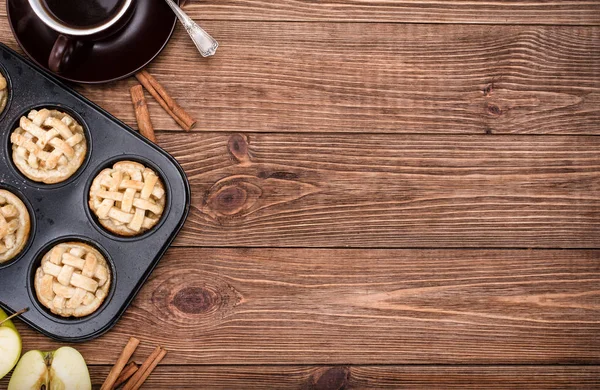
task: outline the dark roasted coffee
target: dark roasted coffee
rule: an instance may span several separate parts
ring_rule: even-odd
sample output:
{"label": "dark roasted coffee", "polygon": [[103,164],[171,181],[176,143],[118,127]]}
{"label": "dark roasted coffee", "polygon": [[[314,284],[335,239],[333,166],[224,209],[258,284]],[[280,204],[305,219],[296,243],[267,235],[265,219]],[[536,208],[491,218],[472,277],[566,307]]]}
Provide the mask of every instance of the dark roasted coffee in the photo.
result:
{"label": "dark roasted coffee", "polygon": [[42,2],[48,11],[60,22],[73,28],[89,28],[101,25],[112,19],[121,9],[126,0],[43,0]]}

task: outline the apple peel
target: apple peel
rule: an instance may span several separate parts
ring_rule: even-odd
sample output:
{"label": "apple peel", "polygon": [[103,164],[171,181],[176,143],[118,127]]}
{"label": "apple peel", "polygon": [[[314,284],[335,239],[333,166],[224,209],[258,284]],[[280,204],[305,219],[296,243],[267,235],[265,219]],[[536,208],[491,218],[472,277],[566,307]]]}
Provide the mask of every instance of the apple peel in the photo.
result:
{"label": "apple peel", "polygon": [[15,366],[19,360],[22,348],[22,344],[20,336],[16,328],[11,320],[17,316],[27,311],[29,309],[24,309],[8,317],[5,312],[0,308],[0,379],[6,376]]}
{"label": "apple peel", "polygon": [[[12,320],[12,319],[25,313],[30,309],[27,307],[15,313],[0,321],[0,326],[2,326],[6,323]],[[6,326],[10,326],[14,328],[14,324],[13,326],[12,323],[10,325],[6,325]]]}

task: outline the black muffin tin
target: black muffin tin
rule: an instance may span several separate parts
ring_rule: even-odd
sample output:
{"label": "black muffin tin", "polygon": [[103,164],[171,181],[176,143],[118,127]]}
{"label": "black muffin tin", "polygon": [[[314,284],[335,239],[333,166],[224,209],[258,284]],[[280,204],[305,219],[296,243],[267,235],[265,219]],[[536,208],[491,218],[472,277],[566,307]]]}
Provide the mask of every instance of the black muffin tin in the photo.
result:
{"label": "black muffin tin", "polygon": [[[8,81],[9,99],[4,112],[0,114],[0,188],[8,190],[20,197],[28,208],[32,224],[29,241],[23,251],[14,259],[0,266],[0,306],[11,313],[29,306],[29,311],[19,318],[45,335],[62,341],[77,342],[92,339],[107,331],[117,322],[181,229],[189,211],[190,188],[184,171],[174,158],[102,109],[59,81],[53,76],[0,43],[0,71]],[[44,254],[58,242],[82,241],[93,246],[106,256],[112,275],[111,291],[96,313],[80,318],[65,318],[53,314],[38,302],[33,285],[34,274]],[[164,183],[167,196],[165,210],[158,225],[140,236],[129,238],[121,237],[108,232],[98,223],[88,206],[88,196],[91,182],[100,171],[120,160],[135,160],[155,170]],[[83,125],[88,144],[88,154],[82,166],[71,178],[59,184],[49,185],[33,182],[20,173],[12,161],[10,135],[18,125],[20,117],[32,110],[45,107],[58,109],[70,114]]]}

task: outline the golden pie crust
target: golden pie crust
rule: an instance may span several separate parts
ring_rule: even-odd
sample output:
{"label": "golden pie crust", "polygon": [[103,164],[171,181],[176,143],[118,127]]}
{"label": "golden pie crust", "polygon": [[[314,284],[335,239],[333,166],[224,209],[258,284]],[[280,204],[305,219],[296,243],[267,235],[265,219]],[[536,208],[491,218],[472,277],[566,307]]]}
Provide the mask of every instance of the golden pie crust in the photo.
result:
{"label": "golden pie crust", "polygon": [[81,166],[86,156],[87,150],[87,144],[82,126],[68,114],[56,110],[42,109],[30,111],[27,117],[23,116],[20,120],[20,126],[12,133],[11,138],[14,162],[17,167],[25,176],[34,181],[49,184],[59,183],[71,177]]}
{"label": "golden pie crust", "polygon": [[93,181],[90,190],[89,207],[98,218],[101,225],[111,232],[123,236],[133,236],[141,234],[155,226],[159,221],[164,210],[166,197],[164,186],[161,180],[153,170],[139,163],[131,161],[119,161],[111,168],[103,169]]}
{"label": "golden pie crust", "polygon": [[65,317],[82,317],[91,314],[97,310],[105,299],[109,291],[111,282],[111,273],[106,260],[100,252],[89,245],[79,242],[66,242],[54,246],[42,259],[40,267],[36,271],[34,284],[38,300],[53,313]]}
{"label": "golden pie crust", "polygon": [[0,112],[1,114],[6,106],[8,99],[8,88],[7,81],[1,73],[0,76]]}
{"label": "golden pie crust", "polygon": [[9,191],[0,189],[0,264],[9,261],[18,255],[27,243],[30,232],[30,218],[28,210],[24,204],[19,198]]}

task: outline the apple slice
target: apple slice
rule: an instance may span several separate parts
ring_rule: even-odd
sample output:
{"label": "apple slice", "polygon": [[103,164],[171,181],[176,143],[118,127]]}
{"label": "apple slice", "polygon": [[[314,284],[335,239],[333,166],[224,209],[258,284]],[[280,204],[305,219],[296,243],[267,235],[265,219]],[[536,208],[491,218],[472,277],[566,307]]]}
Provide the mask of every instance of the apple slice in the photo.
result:
{"label": "apple slice", "polygon": [[21,339],[12,321],[6,319],[9,318],[4,311],[0,309],[0,379],[7,375],[18,362],[21,352],[22,345],[21,343]]}
{"label": "apple slice", "polygon": [[13,373],[10,381],[8,387],[9,390],[40,390],[44,385],[47,390],[48,388],[48,373],[45,356],[41,351],[29,351],[23,355]]}
{"label": "apple slice", "polygon": [[0,379],[7,375],[18,362],[21,352],[21,340],[17,331],[7,326],[2,326],[0,329]]}
{"label": "apple slice", "polygon": [[50,368],[50,390],[68,389],[81,390],[91,389],[91,380],[85,360],[79,352],[73,348],[69,347],[62,347],[55,351]]}
{"label": "apple slice", "polygon": [[70,347],[62,347],[53,352],[43,353],[40,351],[29,351],[22,357],[14,371],[8,386],[8,390],[38,390],[43,387],[48,390],[91,390],[91,382],[87,366],[84,359],[78,351]]}

